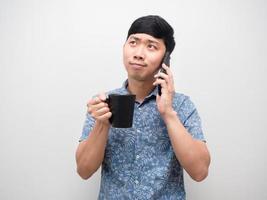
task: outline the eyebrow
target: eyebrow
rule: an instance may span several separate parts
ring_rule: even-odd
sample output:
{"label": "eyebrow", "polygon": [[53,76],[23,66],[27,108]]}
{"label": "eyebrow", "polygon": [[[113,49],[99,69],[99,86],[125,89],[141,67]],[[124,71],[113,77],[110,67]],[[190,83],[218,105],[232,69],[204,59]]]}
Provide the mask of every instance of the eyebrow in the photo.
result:
{"label": "eyebrow", "polygon": [[[137,41],[140,41],[141,39],[135,36],[131,36],[130,39],[133,39]],[[159,44],[159,42],[157,41],[148,39],[148,42],[151,43]]]}

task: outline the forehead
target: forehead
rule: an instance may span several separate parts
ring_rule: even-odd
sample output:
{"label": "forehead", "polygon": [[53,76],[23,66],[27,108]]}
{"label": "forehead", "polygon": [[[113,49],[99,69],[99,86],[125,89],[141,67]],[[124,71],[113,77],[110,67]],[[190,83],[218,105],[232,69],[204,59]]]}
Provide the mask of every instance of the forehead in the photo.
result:
{"label": "forehead", "polygon": [[148,34],[142,33],[137,33],[135,34],[131,34],[129,37],[129,39],[133,39],[138,40],[145,42],[149,42],[156,43],[164,45],[164,43],[163,39],[156,38]]}

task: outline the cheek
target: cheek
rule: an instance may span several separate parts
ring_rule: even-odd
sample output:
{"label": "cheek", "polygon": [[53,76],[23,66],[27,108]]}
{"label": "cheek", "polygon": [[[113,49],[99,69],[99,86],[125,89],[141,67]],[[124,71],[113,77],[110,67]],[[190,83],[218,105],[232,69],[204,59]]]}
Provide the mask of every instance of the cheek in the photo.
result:
{"label": "cheek", "polygon": [[162,58],[164,56],[158,55],[154,56],[151,60],[151,64],[155,67],[155,69],[159,68],[160,62],[161,64]]}
{"label": "cheek", "polygon": [[128,59],[130,55],[130,49],[126,47],[124,47],[123,50],[123,59]]}
{"label": "cheek", "polygon": [[129,52],[124,46],[123,53],[123,62],[125,67],[127,68],[127,67],[129,60]]}

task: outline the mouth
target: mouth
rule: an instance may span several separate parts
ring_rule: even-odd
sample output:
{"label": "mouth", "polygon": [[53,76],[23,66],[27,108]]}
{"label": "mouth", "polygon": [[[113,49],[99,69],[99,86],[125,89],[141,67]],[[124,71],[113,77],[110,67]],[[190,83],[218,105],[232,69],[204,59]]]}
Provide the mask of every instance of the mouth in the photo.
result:
{"label": "mouth", "polygon": [[132,67],[135,69],[140,69],[147,66],[145,65],[147,64],[139,63],[129,62],[129,63],[131,66]]}

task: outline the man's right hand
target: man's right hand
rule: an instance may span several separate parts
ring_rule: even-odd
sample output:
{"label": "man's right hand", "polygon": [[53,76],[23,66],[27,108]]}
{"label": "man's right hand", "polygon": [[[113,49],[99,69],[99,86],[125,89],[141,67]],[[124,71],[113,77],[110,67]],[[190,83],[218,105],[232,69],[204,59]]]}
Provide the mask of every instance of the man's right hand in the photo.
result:
{"label": "man's right hand", "polygon": [[111,113],[107,103],[104,101],[106,101],[106,97],[105,94],[101,94],[99,95],[89,100],[89,101],[87,104],[88,109],[87,110],[90,115],[97,121],[102,122],[106,124],[110,124],[109,123],[108,119],[111,117],[112,113]]}
{"label": "man's right hand", "polygon": [[94,174],[103,162],[108,135],[110,126],[109,119],[112,115],[108,106],[106,102],[106,98],[105,94],[101,94],[89,100],[87,104],[87,111],[96,121],[93,128],[89,134],[88,138],[79,143],[76,153],[77,172],[83,179],[87,179]]}

